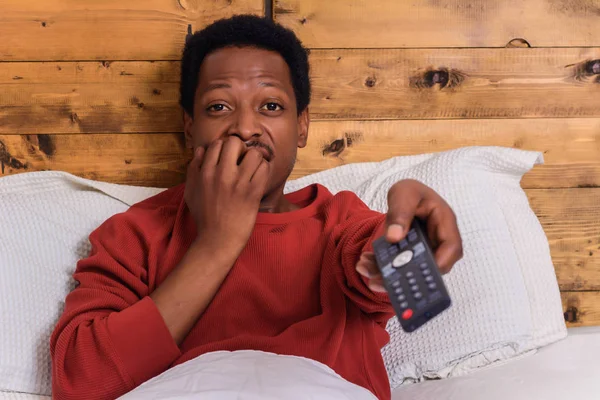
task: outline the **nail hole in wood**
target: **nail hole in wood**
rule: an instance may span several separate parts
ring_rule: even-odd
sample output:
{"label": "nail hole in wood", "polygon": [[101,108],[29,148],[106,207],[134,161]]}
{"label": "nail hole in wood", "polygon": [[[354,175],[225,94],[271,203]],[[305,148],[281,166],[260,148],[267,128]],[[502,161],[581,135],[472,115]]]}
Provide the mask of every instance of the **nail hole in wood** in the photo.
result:
{"label": "nail hole in wood", "polygon": [[568,307],[564,314],[564,318],[566,322],[572,323],[577,322],[578,313],[578,309],[575,307]]}

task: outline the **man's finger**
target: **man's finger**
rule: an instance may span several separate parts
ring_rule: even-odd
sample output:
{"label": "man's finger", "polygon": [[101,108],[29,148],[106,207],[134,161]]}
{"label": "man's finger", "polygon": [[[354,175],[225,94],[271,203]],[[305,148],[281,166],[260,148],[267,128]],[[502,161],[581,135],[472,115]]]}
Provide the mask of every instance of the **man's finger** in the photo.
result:
{"label": "man's finger", "polygon": [[261,163],[264,159],[263,155],[258,149],[254,148],[249,148],[246,153],[240,165],[240,179],[245,182],[249,182],[252,178],[256,172]]}
{"label": "man's finger", "polygon": [[400,181],[392,187],[388,193],[388,210],[386,222],[386,240],[391,243],[395,243],[400,241],[406,236],[417,209],[423,197],[421,190],[415,190],[415,186],[407,181]]}
{"label": "man's finger", "polygon": [[202,168],[207,167],[214,167],[218,164],[223,144],[223,141],[219,139],[211,143],[208,147],[205,153],[203,162],[202,163]]}
{"label": "man's finger", "polygon": [[224,142],[219,162],[219,166],[224,169],[229,170],[233,170],[237,167],[239,158],[243,155],[247,148],[243,141],[236,136],[231,136]]}
{"label": "man's finger", "polygon": [[436,225],[434,237],[439,244],[435,252],[435,258],[441,272],[446,274],[451,269],[453,265],[463,257],[463,251],[462,240],[456,222],[454,214],[448,209],[448,213],[443,216],[439,224]]}
{"label": "man's finger", "polygon": [[198,170],[202,164],[203,159],[205,154],[205,150],[203,147],[199,146],[194,149],[192,160],[190,162],[188,166],[188,172],[192,172],[192,173]]}
{"label": "man's finger", "polygon": [[368,285],[369,289],[375,292],[386,292],[386,290],[383,284],[383,282],[382,278],[374,278],[369,281]]}

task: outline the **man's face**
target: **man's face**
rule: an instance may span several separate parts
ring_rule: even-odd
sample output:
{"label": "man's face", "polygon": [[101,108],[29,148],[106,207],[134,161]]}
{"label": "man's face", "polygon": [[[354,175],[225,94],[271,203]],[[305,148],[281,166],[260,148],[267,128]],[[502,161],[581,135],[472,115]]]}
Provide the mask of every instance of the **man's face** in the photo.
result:
{"label": "man's face", "polygon": [[298,148],[306,146],[309,119],[307,109],[298,116],[295,97],[288,66],[282,57],[276,52],[247,47],[241,48],[232,47],[218,50],[208,55],[204,60],[200,69],[198,86],[196,90],[193,118],[184,113],[184,130],[188,147],[208,147],[213,141],[231,136],[237,136],[249,146],[255,146],[263,151],[265,159],[271,163],[269,182],[265,195],[282,187],[293,168]]}

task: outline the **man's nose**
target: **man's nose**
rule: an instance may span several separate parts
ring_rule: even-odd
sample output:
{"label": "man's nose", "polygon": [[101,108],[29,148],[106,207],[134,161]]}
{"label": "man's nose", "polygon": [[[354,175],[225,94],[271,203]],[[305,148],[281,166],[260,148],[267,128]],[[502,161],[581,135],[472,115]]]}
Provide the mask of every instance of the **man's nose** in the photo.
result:
{"label": "man's nose", "polygon": [[237,136],[244,142],[251,140],[254,137],[262,136],[262,129],[259,123],[259,118],[260,116],[258,111],[254,110],[250,107],[243,107],[243,108],[236,110],[231,126],[229,127],[228,136]]}

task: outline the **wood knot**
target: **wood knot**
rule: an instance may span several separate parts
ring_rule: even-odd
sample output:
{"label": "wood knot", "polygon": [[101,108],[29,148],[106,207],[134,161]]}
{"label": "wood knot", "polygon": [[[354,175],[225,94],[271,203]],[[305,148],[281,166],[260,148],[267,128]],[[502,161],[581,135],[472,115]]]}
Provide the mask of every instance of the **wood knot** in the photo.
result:
{"label": "wood knot", "polygon": [[305,25],[307,23],[307,19],[308,18],[304,17],[303,18],[299,20],[300,24]]}
{"label": "wood knot", "polygon": [[531,47],[530,43],[526,40],[522,38],[516,38],[514,39],[513,39],[507,43],[506,48],[531,48]]}
{"label": "wood knot", "polygon": [[425,88],[431,88],[438,85],[440,89],[445,89],[443,88],[452,89],[458,87],[466,79],[467,75],[463,72],[453,69],[442,68],[438,69],[429,69],[422,73],[416,75],[409,78],[409,84],[411,87],[420,89]]}
{"label": "wood knot", "polygon": [[573,323],[577,322],[578,318],[578,309],[572,306],[567,308],[567,309],[564,313],[564,318],[566,322]]}
{"label": "wood knot", "polygon": [[102,67],[106,68],[107,70],[110,66],[110,62],[108,61],[102,61],[101,63]]}
{"label": "wood knot", "polygon": [[449,80],[449,74],[447,70],[429,71],[424,75],[424,79],[426,86],[431,87],[437,84],[439,84],[442,89],[448,84]]}
{"label": "wood knot", "polygon": [[572,78],[577,81],[582,82],[592,81],[594,83],[600,84],[600,59],[596,59],[594,60],[588,60],[580,62],[576,64],[571,64],[566,66],[566,68],[572,68]]}
{"label": "wood knot", "polygon": [[141,102],[137,104],[137,107],[141,109],[143,109],[145,106],[146,105],[142,102]]}
{"label": "wood knot", "polygon": [[325,144],[322,150],[323,156],[331,156],[338,157],[348,148],[352,147],[356,143],[361,141],[364,135],[360,132],[344,132],[343,137],[335,140],[328,144]]}
{"label": "wood knot", "polygon": [[44,27],[48,26],[46,25],[48,24],[44,21],[45,22],[41,22],[41,26]]}
{"label": "wood knot", "polygon": [[70,114],[70,117],[71,123],[79,123],[80,121],[78,117],[77,113],[74,112]]}
{"label": "wood knot", "polygon": [[365,81],[365,85],[370,88],[374,87],[375,86],[377,81],[375,77],[367,77],[367,79]]}
{"label": "wood knot", "polygon": [[11,79],[16,80],[21,80],[24,78],[20,76],[13,76],[13,78]]}
{"label": "wood knot", "polygon": [[124,160],[125,164],[130,165],[132,163],[132,159],[126,159]]}
{"label": "wood knot", "polygon": [[161,95],[162,93],[163,92],[159,89],[155,89],[157,88],[153,89],[152,93],[155,95]]}
{"label": "wood knot", "polygon": [[38,146],[41,152],[43,152],[46,156],[51,157],[55,154],[56,147],[50,135],[46,134],[38,134],[37,136],[38,142]]}
{"label": "wood knot", "polygon": [[586,62],[585,67],[585,69],[587,73],[597,75],[595,74],[600,74],[600,59],[598,60],[594,60]]}

